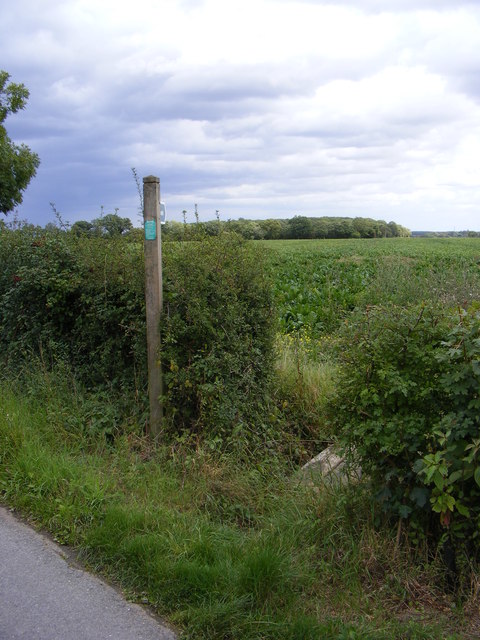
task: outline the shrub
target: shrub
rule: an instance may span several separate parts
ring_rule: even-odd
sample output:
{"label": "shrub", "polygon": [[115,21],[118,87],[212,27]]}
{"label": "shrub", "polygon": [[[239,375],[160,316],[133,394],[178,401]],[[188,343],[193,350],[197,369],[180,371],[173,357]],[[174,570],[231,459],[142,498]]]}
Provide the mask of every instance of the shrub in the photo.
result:
{"label": "shrub", "polygon": [[0,236],[0,257],[2,261],[2,272],[0,276],[0,342],[3,358],[12,366],[33,355],[40,356],[48,367],[60,358],[73,366],[76,376],[89,386],[105,385],[119,389],[122,385],[132,386],[145,377],[145,333],[143,279],[143,262],[140,250],[125,239],[81,238],[59,230],[51,231],[28,226],[14,230],[5,229]]}
{"label": "shrub", "polygon": [[478,547],[480,528],[480,440],[479,436],[480,342],[480,312],[474,308],[453,313],[437,307],[416,306],[401,308],[392,304],[368,309],[361,317],[346,328],[340,389],[336,403],[336,419],[342,444],[352,457],[358,460],[371,483],[375,495],[388,515],[410,520],[414,531],[424,530],[437,543],[448,538],[455,543],[467,542]]}
{"label": "shrub", "polygon": [[[60,360],[68,364],[75,376],[89,388],[107,388],[117,391],[134,391],[142,407],[146,393],[146,361],[143,252],[141,243],[125,238],[84,237],[57,229],[48,231],[27,225],[16,229],[3,229],[0,239],[0,257],[4,264],[0,278],[0,339],[4,360],[13,368],[31,357],[39,359],[47,369]],[[273,365],[274,314],[272,310],[271,284],[264,275],[261,250],[248,245],[234,234],[204,237],[200,230],[189,243],[169,243],[164,248],[164,278],[165,310],[162,327],[167,419],[174,432],[185,430],[220,438],[247,424],[251,425],[264,414]]]}
{"label": "shrub", "polygon": [[480,347],[480,312],[473,308],[468,311],[461,310],[437,354],[437,360],[443,371],[439,381],[439,385],[446,399],[446,409],[439,418],[429,442],[428,452],[417,465],[420,475],[431,490],[430,500],[433,511],[439,514],[441,524],[446,528],[450,527],[454,537],[461,541],[473,541],[479,548],[480,520]]}
{"label": "shrub", "polygon": [[214,237],[205,237],[199,242],[169,243],[164,255],[165,306],[162,325],[162,358],[166,386],[165,401],[167,419],[171,429],[207,435],[211,440],[216,437],[218,442],[262,420],[266,409],[273,365],[274,317],[272,306],[271,285],[264,275],[261,250],[246,243],[237,236],[227,233]]}
{"label": "shrub", "polygon": [[436,314],[424,307],[403,308],[389,305],[370,308],[346,329],[345,349],[341,355],[342,364],[337,421],[342,442],[349,452],[361,460],[362,467],[379,493],[388,511],[405,516],[411,512],[409,492],[415,485],[417,477],[413,467],[421,452],[426,452],[427,441],[441,409],[442,399],[438,386],[439,366],[435,356],[435,347],[439,345],[443,335],[441,325]]}

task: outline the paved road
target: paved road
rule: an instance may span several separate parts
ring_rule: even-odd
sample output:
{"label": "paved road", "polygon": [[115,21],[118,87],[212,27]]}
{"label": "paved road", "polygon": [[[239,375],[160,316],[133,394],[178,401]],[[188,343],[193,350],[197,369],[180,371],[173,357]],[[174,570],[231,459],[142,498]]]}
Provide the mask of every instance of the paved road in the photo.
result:
{"label": "paved road", "polygon": [[15,518],[7,509],[0,507],[0,640],[175,640],[174,633],[162,625],[139,606],[125,601],[117,591],[97,578],[77,567],[60,547]]}

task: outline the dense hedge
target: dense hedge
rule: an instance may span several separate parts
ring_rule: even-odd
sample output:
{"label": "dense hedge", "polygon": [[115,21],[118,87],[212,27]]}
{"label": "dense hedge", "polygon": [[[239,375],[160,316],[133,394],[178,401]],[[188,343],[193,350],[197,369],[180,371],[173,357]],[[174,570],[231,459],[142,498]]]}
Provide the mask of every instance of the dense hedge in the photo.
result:
{"label": "dense hedge", "polygon": [[266,277],[260,250],[246,243],[236,235],[222,234],[215,238],[205,238],[200,242],[170,244],[165,254],[165,313],[162,327],[163,341],[162,359],[164,363],[167,388],[167,412],[175,429],[195,428],[223,438],[234,430],[263,421],[273,366],[273,346],[275,330],[271,283]]}
{"label": "dense hedge", "polygon": [[144,369],[145,344],[142,258],[140,248],[120,238],[109,241],[101,238],[86,240],[61,231],[47,231],[28,226],[17,230],[5,229],[0,236],[0,259],[2,266],[0,281],[0,343],[4,360],[11,365],[30,355],[39,355],[47,367],[60,358],[69,363],[79,378],[90,386],[102,384],[117,386],[132,379],[135,371]]}
{"label": "dense hedge", "polygon": [[[21,365],[34,355],[49,369],[60,360],[72,368],[75,377],[88,387],[132,393],[145,405],[147,375],[146,366],[143,245],[133,235],[110,237],[88,237],[57,229],[47,230],[27,225],[16,229],[3,227],[0,234],[0,346],[2,363],[11,368]],[[274,319],[270,285],[262,274],[260,249],[249,246],[237,236],[225,233],[213,239],[200,235],[190,242],[170,244],[164,247],[164,285],[165,311],[162,323],[164,347],[161,355],[165,372],[165,400],[167,423],[173,428],[223,436],[261,417],[272,370]]]}

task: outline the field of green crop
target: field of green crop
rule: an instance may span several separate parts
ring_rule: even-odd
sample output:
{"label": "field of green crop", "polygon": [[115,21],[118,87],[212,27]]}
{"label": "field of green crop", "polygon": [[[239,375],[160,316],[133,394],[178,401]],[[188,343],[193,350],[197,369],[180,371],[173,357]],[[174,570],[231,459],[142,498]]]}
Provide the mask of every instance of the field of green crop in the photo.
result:
{"label": "field of green crop", "polygon": [[307,240],[271,241],[263,243],[269,253],[274,276],[275,295],[279,309],[281,330],[288,333],[300,330],[316,337],[331,333],[345,320],[354,309],[391,301],[404,304],[433,300],[452,306],[465,305],[480,295],[480,238],[393,238],[360,240]]}

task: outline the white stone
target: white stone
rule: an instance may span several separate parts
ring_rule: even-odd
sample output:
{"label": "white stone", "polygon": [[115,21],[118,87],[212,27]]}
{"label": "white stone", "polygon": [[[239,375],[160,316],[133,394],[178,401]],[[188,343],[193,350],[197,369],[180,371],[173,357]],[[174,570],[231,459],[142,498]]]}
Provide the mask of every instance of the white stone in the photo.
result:
{"label": "white stone", "polygon": [[358,480],[361,476],[361,468],[357,466],[353,467],[351,465],[347,466],[345,458],[339,455],[336,451],[335,445],[330,445],[301,468],[301,474],[303,481],[309,484],[317,484],[319,480],[342,483],[353,479]]}

